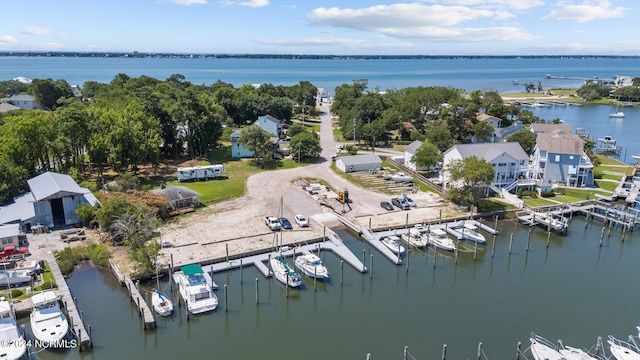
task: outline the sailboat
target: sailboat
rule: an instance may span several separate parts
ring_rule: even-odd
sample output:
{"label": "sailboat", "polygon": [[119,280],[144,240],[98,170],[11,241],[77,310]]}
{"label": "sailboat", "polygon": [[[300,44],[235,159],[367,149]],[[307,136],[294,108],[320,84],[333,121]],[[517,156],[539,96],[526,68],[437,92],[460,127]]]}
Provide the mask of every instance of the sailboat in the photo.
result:
{"label": "sailboat", "polygon": [[619,111],[618,107],[619,107],[618,101],[616,101],[616,112],[612,113],[609,113],[609,117],[612,118],[624,118],[625,116],[624,112],[620,111]]}
{"label": "sailboat", "polygon": [[173,304],[171,300],[164,294],[160,290],[160,285],[157,266],[157,260],[156,263],[156,271],[157,287],[152,293],[151,300],[154,311],[160,315],[165,317],[171,315],[173,312]]}

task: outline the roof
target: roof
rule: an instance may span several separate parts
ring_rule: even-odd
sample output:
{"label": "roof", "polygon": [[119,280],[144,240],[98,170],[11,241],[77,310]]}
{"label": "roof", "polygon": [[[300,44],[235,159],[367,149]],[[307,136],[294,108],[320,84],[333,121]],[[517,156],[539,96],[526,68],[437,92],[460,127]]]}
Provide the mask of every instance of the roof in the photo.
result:
{"label": "roof", "polygon": [[192,198],[196,197],[197,198],[202,195],[192,190],[187,187],[183,186],[169,186],[162,189],[156,189],[151,192],[157,193],[161,193],[168,197],[171,201],[178,200]]}
{"label": "roof", "polygon": [[476,116],[476,118],[477,121],[482,121],[482,122],[490,120],[494,120],[500,122],[503,120],[499,118],[489,115],[485,113],[483,113]]}
{"label": "roof", "polygon": [[568,124],[564,123],[557,124],[549,123],[534,123],[530,125],[531,131],[535,133],[557,133],[572,134],[572,126]]}
{"label": "roof", "polygon": [[517,132],[525,130],[525,129],[521,122],[520,121],[516,121],[515,123],[509,126],[508,127],[495,129],[496,136],[503,138],[506,138],[511,135]]}
{"label": "roof", "polygon": [[538,133],[536,142],[538,149],[545,150],[550,153],[567,154],[576,154],[581,155],[584,151],[584,140],[578,135],[572,134],[550,133]]}
{"label": "roof", "polygon": [[17,110],[21,110],[22,108],[19,107],[8,103],[0,103],[0,112],[4,112]]}
{"label": "roof", "polygon": [[75,182],[71,176],[52,172],[47,172],[28,180],[27,182],[32,193],[35,201],[46,199],[58,193],[62,192],[76,194],[85,194],[91,192],[86,188],[82,188]]}
{"label": "roof", "polygon": [[423,143],[422,141],[417,140],[409,144],[405,149],[405,153],[414,154],[416,153],[418,149]]}
{"label": "roof", "polygon": [[263,116],[259,116],[255,123],[259,123],[258,124],[261,122],[268,121],[272,122],[276,124],[280,124],[280,120],[270,115],[267,115]]}
{"label": "roof", "polygon": [[12,96],[7,100],[12,101],[36,101],[36,99],[34,96],[26,94],[18,94]]}
{"label": "roof", "polygon": [[376,164],[380,164],[383,162],[378,155],[367,154],[369,155],[363,155],[343,156],[338,159],[338,161],[342,161],[345,166],[369,164],[375,163]]}
{"label": "roof", "polygon": [[444,153],[446,154],[456,149],[457,149],[461,156],[464,158],[472,156],[476,156],[489,162],[504,153],[510,156],[516,160],[527,160],[530,158],[522,148],[518,142],[505,142],[503,143],[488,143],[466,144],[461,144],[455,145]]}
{"label": "roof", "polygon": [[30,192],[14,198],[14,203],[10,204],[6,206],[0,207],[0,224],[5,224],[24,221],[35,217],[35,210],[33,204],[34,201],[32,193]]}
{"label": "roof", "polygon": [[190,265],[183,266],[181,270],[185,274],[183,275],[189,276],[197,274],[203,274],[204,272],[199,264],[188,264]]}
{"label": "roof", "polygon": [[18,236],[20,232],[20,224],[17,223],[15,224],[4,225],[0,226],[0,238],[7,238],[11,237]]}

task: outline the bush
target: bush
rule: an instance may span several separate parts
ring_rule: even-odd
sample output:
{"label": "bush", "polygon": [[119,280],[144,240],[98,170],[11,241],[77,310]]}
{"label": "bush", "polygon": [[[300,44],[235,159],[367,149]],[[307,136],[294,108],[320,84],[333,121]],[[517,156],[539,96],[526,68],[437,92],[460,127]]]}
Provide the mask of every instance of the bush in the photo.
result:
{"label": "bush", "polygon": [[519,190],[517,193],[518,198],[528,197],[533,198],[537,198],[537,192],[535,191],[531,191]]}
{"label": "bush", "polygon": [[603,177],[603,173],[600,171],[594,171],[594,179],[602,179]]}
{"label": "bush", "polygon": [[23,290],[19,289],[12,289],[11,292],[11,297],[13,298],[17,298],[23,295],[24,294]]}
{"label": "bush", "polygon": [[541,192],[541,197],[546,198],[555,197],[555,192],[551,191],[544,191],[546,192]]}
{"label": "bush", "polygon": [[55,287],[56,287],[54,283],[50,280],[45,280],[41,285],[34,288],[34,291],[40,291],[54,288]]}

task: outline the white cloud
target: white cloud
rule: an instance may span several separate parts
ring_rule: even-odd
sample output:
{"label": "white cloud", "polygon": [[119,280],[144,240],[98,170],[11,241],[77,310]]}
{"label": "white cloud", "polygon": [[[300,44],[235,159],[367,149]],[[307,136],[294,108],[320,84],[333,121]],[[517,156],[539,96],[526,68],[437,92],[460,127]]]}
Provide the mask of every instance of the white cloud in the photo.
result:
{"label": "white cloud", "polygon": [[354,46],[362,44],[366,41],[363,40],[351,39],[337,38],[319,38],[314,38],[290,39],[257,39],[257,42],[268,45],[297,46]]}
{"label": "white cloud", "polygon": [[601,19],[605,19],[624,16],[628,9],[621,7],[614,7],[609,0],[593,0],[591,1],[581,1],[577,3],[575,2],[561,1],[559,4],[560,8],[551,11],[551,13],[542,18],[545,20],[552,21],[572,21],[581,23]]}
{"label": "white cloud", "polygon": [[515,27],[499,27],[477,28],[457,28],[435,27],[420,27],[422,28],[404,29],[388,29],[385,33],[390,36],[398,38],[410,39],[418,41],[445,42],[474,42],[497,41],[531,40],[537,38],[527,32]]}
{"label": "white cloud", "polygon": [[207,0],[171,0],[171,2],[180,5],[200,5],[207,4]]}
{"label": "white cloud", "polygon": [[224,6],[233,6],[235,5],[240,6],[244,6],[248,7],[257,8],[263,7],[269,5],[269,0],[255,0],[241,1],[227,0],[223,0],[219,2],[219,3]]}
{"label": "white cloud", "polygon": [[[544,5],[544,1],[540,0],[440,0],[439,3],[447,5],[474,6],[484,8],[510,9],[517,10],[524,10]],[[433,0],[429,1],[432,2]]]}
{"label": "white cloud", "polygon": [[35,26],[27,26],[22,29],[21,32],[30,35],[39,36],[50,35],[52,32],[48,29]]}
{"label": "white cloud", "polygon": [[13,43],[17,42],[17,39],[14,37],[10,35],[0,35],[0,43]]}

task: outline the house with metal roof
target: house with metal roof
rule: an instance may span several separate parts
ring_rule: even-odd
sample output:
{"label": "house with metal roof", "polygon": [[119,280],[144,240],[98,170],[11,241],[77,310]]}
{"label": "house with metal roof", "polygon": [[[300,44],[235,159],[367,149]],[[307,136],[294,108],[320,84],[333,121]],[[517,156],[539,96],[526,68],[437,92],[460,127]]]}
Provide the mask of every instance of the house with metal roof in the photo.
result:
{"label": "house with metal roof", "polygon": [[266,115],[264,116],[259,116],[257,120],[253,124],[258,126],[269,133],[279,138],[282,133],[282,125],[280,120],[270,115]]}
{"label": "house with metal roof", "polygon": [[404,165],[415,171],[423,171],[428,170],[427,167],[420,167],[416,166],[415,162],[412,161],[412,158],[423,143],[422,141],[416,140],[406,147],[404,153]]}
{"label": "house with metal roof", "polygon": [[366,171],[379,170],[382,168],[382,162],[381,158],[377,155],[371,154],[365,155],[341,156],[335,161],[336,167],[346,173],[362,171]]}
{"label": "house with metal roof", "polygon": [[11,245],[16,246],[20,246],[19,238],[20,232],[20,224],[10,224],[8,225],[0,225],[0,247],[10,246]]}
{"label": "house with metal roof", "polygon": [[537,137],[536,144],[532,158],[533,176],[538,183],[538,187],[545,191],[551,189],[552,185],[557,185],[577,187],[590,186],[594,186],[593,165],[584,151],[584,141],[580,136],[575,134],[555,133],[538,133]]}
{"label": "house with metal roof", "polygon": [[486,161],[494,167],[494,178],[490,185],[498,189],[503,188],[510,192],[521,188],[536,185],[531,179],[532,174],[529,162],[529,157],[518,142],[504,142],[500,143],[459,144],[452,147],[443,154],[443,161],[444,167],[440,174],[441,181],[445,184],[449,183],[450,175],[446,168],[456,161],[461,160],[467,157],[475,156]]}
{"label": "house with metal roof", "polygon": [[97,205],[99,202],[89,189],[81,187],[68,175],[51,172],[46,172],[27,181],[30,192],[14,199],[14,203],[0,208],[0,224],[7,223],[20,223],[26,231],[37,225],[45,226],[49,228],[57,228],[82,224],[80,220],[75,213],[75,208],[82,204]]}
{"label": "house with metal roof", "polygon": [[541,133],[555,133],[568,134],[572,134],[573,132],[572,126],[570,124],[562,123],[555,124],[553,123],[534,123],[530,125],[530,131],[536,134]]}
{"label": "house with metal roof", "polygon": [[11,104],[18,107],[22,109],[41,109],[41,107],[34,96],[25,94],[18,94],[12,96],[8,98],[4,98],[0,99],[0,102],[5,103]]}
{"label": "house with metal roof", "polygon": [[151,192],[163,194],[168,197],[172,208],[177,209],[193,206],[199,206],[199,197],[202,195],[184,186],[170,186],[160,189],[154,190]]}

